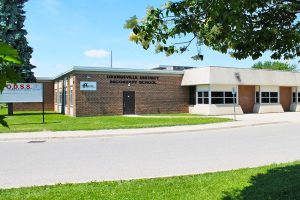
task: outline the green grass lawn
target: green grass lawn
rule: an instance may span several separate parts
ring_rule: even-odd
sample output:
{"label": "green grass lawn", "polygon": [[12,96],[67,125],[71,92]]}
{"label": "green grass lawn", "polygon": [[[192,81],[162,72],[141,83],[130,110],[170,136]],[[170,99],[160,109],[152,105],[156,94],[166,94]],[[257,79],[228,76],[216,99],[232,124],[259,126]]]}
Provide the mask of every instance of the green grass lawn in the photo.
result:
{"label": "green grass lawn", "polygon": [[[109,116],[87,117],[82,117],[76,118],[55,113],[51,112],[47,112],[45,116],[45,124],[42,124],[42,117],[41,112],[15,112],[13,116],[6,116],[6,120],[10,128],[0,126],[0,133],[13,132],[23,132],[46,131],[53,131],[76,130],[90,130],[113,129],[138,128],[153,127],[171,126],[182,125],[191,125],[213,123],[221,122],[225,122],[232,121],[229,119],[218,118],[212,117],[207,117],[187,118],[183,116],[182,118],[144,118],[146,117],[141,118],[120,116]],[[0,114],[6,114],[7,110],[3,108],[0,112]]]}
{"label": "green grass lawn", "polygon": [[180,199],[189,200],[300,200],[300,160],[298,162],[247,169],[243,169],[224,172],[210,173],[200,175],[166,178],[124,181],[77,184],[72,184],[49,186],[25,188],[16,189],[0,190],[0,199],[7,200],[15,199],[46,200],[53,200],[57,199],[64,200],[74,199],[83,200],[107,200],[111,199],[120,200],[151,200],[182,200]]}

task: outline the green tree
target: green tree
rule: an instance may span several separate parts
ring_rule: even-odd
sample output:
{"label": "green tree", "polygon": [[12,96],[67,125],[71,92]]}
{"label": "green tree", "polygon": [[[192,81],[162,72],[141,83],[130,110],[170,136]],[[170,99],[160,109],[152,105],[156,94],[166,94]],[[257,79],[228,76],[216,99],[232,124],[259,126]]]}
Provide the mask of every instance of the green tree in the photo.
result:
{"label": "green tree", "polygon": [[[0,92],[2,92],[7,82],[15,83],[20,77],[16,72],[14,69],[13,65],[17,65],[22,64],[19,57],[18,52],[17,50],[8,45],[4,43],[0,42]],[[0,124],[6,127],[8,127],[8,123],[4,120],[5,116],[0,115]]]}
{"label": "green tree", "polygon": [[148,49],[153,44],[156,48],[156,52],[164,52],[168,55],[185,52],[194,44],[197,51],[193,58],[197,60],[203,60],[200,46],[205,45],[214,50],[224,53],[228,53],[235,58],[240,59],[251,57],[255,59],[259,58],[265,51],[272,51],[271,59],[291,59],[300,56],[300,23],[297,18],[300,12],[300,3],[296,0],[180,0],[178,1],[169,1],[160,8],[148,8],[146,15],[143,19],[139,20],[134,16],[126,22],[124,27],[132,29],[130,40],[142,45],[144,49]]}
{"label": "green tree", "polygon": [[276,62],[267,61],[265,62],[259,62],[253,65],[252,68],[255,69],[265,69],[274,70],[289,71],[296,72],[297,70],[297,66],[295,65],[291,65],[293,64],[286,63],[275,61]]}
{"label": "green tree", "polygon": [[21,75],[21,79],[19,81],[31,82],[35,82],[36,80],[32,71],[31,71],[35,66],[30,64],[31,55],[34,50],[29,46],[26,38],[27,32],[24,28],[24,24],[25,18],[24,4],[29,0],[0,0],[0,41],[8,44],[18,50],[20,58],[23,61],[21,65],[14,65],[13,67],[17,73]]}

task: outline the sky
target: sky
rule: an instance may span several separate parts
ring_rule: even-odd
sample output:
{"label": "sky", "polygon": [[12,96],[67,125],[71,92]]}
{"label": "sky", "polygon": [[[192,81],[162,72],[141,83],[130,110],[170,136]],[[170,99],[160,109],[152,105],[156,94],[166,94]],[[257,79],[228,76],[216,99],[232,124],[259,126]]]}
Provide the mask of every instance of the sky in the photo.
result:
{"label": "sky", "polygon": [[[103,67],[110,67],[110,51],[113,51],[113,68],[150,69],[162,65],[195,66],[193,67],[210,66],[242,67],[244,68],[251,67],[255,62],[271,60],[267,52],[262,58],[254,61],[251,59],[237,60],[226,54],[222,54],[205,47],[201,48],[204,57],[204,61],[195,61],[190,58],[196,53],[193,48],[188,52],[167,57],[163,54],[156,54],[153,49],[145,50],[140,46],[128,40],[128,37],[131,31],[123,28],[125,21],[135,14],[139,18],[144,18],[147,6],[153,6],[157,7],[163,5],[166,0],[133,0],[129,1],[119,0],[29,0],[25,6],[26,15],[25,28],[28,33],[27,37],[29,44],[34,50],[31,61],[37,68],[33,70],[36,77],[52,77],[64,72],[74,66]],[[291,60],[290,64],[298,64],[296,60]]]}

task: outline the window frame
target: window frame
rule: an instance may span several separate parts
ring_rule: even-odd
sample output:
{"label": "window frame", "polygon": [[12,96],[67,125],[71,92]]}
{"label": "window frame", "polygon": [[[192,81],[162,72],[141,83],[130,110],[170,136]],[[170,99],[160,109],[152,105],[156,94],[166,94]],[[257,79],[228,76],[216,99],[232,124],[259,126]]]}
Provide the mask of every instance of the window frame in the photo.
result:
{"label": "window frame", "polygon": [[64,93],[63,91],[64,95],[63,93],[64,97],[64,106],[68,106],[68,100],[67,98],[68,94],[67,96],[68,91],[66,86],[64,89]]}
{"label": "window frame", "polygon": [[54,92],[55,98],[55,103],[57,106],[58,102],[58,90],[56,88]]}
{"label": "window frame", "polygon": [[62,90],[59,90],[58,95],[59,93],[59,105],[62,105]]}
{"label": "window frame", "polygon": [[[208,90],[204,90],[202,91],[197,91],[197,104],[206,105],[210,104],[209,97],[210,97],[209,92]],[[199,95],[201,92],[201,96]],[[200,101],[201,99],[201,103]]]}
{"label": "window frame", "polygon": [[69,105],[72,106],[73,106],[73,88],[74,87],[70,86],[69,99],[69,103],[70,101]]}
{"label": "window frame", "polygon": [[292,103],[297,103],[297,93],[296,92],[292,92]]}
{"label": "window frame", "polygon": [[[232,91],[211,91],[211,104],[216,105],[230,105],[237,104],[237,92],[234,96],[232,93]],[[222,95],[212,95],[215,93],[220,93],[218,94],[222,93]],[[221,102],[215,103],[213,102],[215,101],[221,100]],[[230,102],[227,101],[230,99]],[[226,95],[231,94],[228,96]]]}
{"label": "window frame", "polygon": [[[279,92],[270,91],[266,92],[265,91],[261,91],[260,94],[260,103],[263,104],[279,104]],[[272,102],[272,100],[276,100],[276,102]],[[266,101],[263,100],[268,100]],[[275,97],[274,95],[275,93]]]}
{"label": "window frame", "polygon": [[261,100],[260,98],[261,96],[259,91],[256,91],[255,94],[255,102],[256,104],[260,104]]}

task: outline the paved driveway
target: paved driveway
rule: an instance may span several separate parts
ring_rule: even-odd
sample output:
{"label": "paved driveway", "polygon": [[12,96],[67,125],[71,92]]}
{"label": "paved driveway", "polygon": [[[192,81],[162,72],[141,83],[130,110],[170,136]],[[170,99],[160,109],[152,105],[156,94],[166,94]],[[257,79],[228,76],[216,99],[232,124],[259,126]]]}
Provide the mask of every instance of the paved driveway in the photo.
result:
{"label": "paved driveway", "polygon": [[277,124],[228,129],[193,131],[184,131],[177,133],[140,135],[112,137],[88,138],[61,140],[49,140],[42,143],[28,143],[28,141],[12,141],[0,142],[0,187],[5,188],[70,182],[74,183],[79,182],[127,179],[159,177],[192,174],[264,165],[269,164],[300,160],[300,123],[290,122]]}

